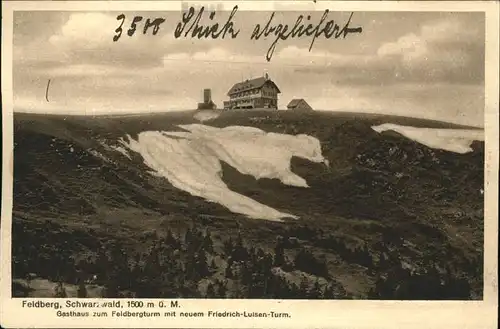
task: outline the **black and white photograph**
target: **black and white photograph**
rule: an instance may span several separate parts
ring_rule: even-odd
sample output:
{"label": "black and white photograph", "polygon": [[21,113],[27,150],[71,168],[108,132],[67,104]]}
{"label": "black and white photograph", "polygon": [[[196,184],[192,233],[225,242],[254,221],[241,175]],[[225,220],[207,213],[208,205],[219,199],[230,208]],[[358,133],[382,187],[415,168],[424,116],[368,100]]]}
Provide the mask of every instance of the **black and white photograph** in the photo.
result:
{"label": "black and white photograph", "polygon": [[13,12],[12,42],[13,142],[11,260],[12,298],[140,298],[314,300],[482,301],[484,296],[485,228],[485,81],[486,17],[481,11],[359,11],[315,10],[312,0],[307,10],[241,10],[238,5],[221,7],[214,2],[167,11],[26,10]]}

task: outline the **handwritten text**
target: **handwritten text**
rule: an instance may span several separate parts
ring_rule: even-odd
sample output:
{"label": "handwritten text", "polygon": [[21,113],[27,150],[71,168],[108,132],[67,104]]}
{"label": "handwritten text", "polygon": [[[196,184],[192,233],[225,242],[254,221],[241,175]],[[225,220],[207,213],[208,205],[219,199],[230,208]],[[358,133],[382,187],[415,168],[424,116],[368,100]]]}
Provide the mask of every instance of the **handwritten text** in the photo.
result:
{"label": "handwritten text", "polygon": [[[312,36],[312,40],[310,44],[309,51],[311,50],[316,39],[317,38],[324,34],[325,38],[329,39],[332,38],[337,39],[341,37],[346,38],[347,35],[351,33],[362,33],[362,27],[353,28],[349,27],[353,13],[351,13],[348,20],[342,28],[333,20],[329,20],[322,28],[322,25],[326,20],[330,10],[325,10],[325,11],[318,24],[314,25],[310,23],[306,25],[303,23],[304,17],[303,15],[298,16],[294,26],[290,29],[288,24],[279,24],[274,27],[271,23],[274,17],[275,13],[273,12],[263,29],[260,24],[256,25],[251,37],[252,40],[259,40],[262,36],[267,37],[272,33],[276,38],[272,43],[266,55],[267,61],[270,61],[275,50],[277,44],[279,40],[286,40],[289,38],[303,37],[304,35],[310,37]],[[310,21],[311,17],[307,16],[306,20]]]}
{"label": "handwritten text", "polygon": [[[217,39],[222,35],[223,40],[228,33],[234,40],[238,35],[240,30],[234,31],[234,24],[232,20],[238,10],[238,6],[235,6],[229,16],[225,24],[219,29],[219,24],[217,23],[207,26],[201,26],[200,24],[204,11],[204,7],[202,7],[194,19],[193,18],[195,14],[195,9],[191,6],[188,12],[183,14],[182,21],[178,23],[174,33],[175,38],[186,37],[191,36],[191,38],[208,38]],[[209,16],[210,21],[214,19],[216,12],[212,11]],[[189,25],[189,28],[185,28]]]}
{"label": "handwritten text", "polygon": [[[345,22],[340,23],[332,19],[327,19],[330,12],[327,8],[317,23],[312,22],[311,15],[299,15],[293,25],[279,23],[275,24],[273,20],[275,16],[275,12],[272,13],[267,21],[263,26],[259,23],[254,26],[250,39],[255,41],[273,36],[273,40],[267,52],[266,56],[267,62],[271,61],[277,45],[279,41],[306,37],[311,38],[309,49],[310,52],[316,40],[321,37],[328,39],[344,39],[349,35],[355,33],[361,34],[363,30],[361,26],[351,27],[353,12]],[[227,36],[232,39],[237,38],[240,33],[239,29],[235,27],[234,19],[239,7],[235,5],[223,25],[214,21],[216,14],[216,10],[210,11],[208,15],[209,23],[202,24],[202,20],[206,11],[203,6],[197,10],[192,5],[188,10],[184,10],[182,14],[181,21],[177,23],[174,33],[176,39],[182,38],[213,39],[225,39]],[[157,35],[160,29],[160,25],[167,19],[159,17],[154,19],[148,18],[144,21],[142,29],[143,34],[147,34],[148,29],[153,28],[152,35]],[[122,35],[126,18],[124,14],[119,14],[116,19],[120,22],[113,37],[113,41],[118,41]],[[131,21],[127,33],[129,37],[133,36],[143,20],[143,16],[135,16]]]}
{"label": "handwritten text", "polygon": [[[144,24],[143,30],[143,34],[146,34],[149,28],[153,27],[153,31],[152,34],[155,35],[157,34],[160,28],[160,24],[166,21],[164,18],[157,18],[152,21],[149,17]],[[113,41],[118,41],[121,36],[123,31],[122,28],[126,18],[125,14],[121,14],[117,16],[117,20],[122,21],[116,30],[115,28],[115,33],[116,33],[113,37]],[[132,37],[136,31],[137,27],[137,24],[143,20],[143,16],[135,16],[133,19],[127,32],[128,36]]]}

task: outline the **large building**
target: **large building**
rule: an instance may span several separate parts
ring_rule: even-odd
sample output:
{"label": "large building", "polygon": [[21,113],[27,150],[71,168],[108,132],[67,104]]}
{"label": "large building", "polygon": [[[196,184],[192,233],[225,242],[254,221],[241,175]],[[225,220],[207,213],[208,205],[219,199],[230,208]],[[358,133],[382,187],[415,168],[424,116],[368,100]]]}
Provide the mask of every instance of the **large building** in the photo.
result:
{"label": "large building", "polygon": [[227,94],[229,96],[229,100],[224,102],[224,109],[258,109],[263,108],[278,109],[278,94],[281,93],[276,84],[266,74],[265,76],[237,83],[231,88]]}

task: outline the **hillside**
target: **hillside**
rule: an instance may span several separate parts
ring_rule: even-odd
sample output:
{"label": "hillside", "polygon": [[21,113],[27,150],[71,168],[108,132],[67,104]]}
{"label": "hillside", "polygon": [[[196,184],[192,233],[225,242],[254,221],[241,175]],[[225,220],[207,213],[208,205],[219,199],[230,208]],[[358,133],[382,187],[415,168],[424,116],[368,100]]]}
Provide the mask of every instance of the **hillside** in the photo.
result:
{"label": "hillside", "polygon": [[[155,297],[153,291],[163,296],[181,296],[271,298],[478,299],[482,299],[483,186],[484,142],[474,142],[470,153],[460,154],[429,148],[391,131],[378,133],[370,127],[386,123],[432,128],[455,128],[448,124],[408,118],[342,113],[299,113],[281,112],[226,113],[204,123],[212,127],[251,126],[270,132],[294,135],[305,134],[317,138],[329,166],[293,157],[290,170],[307,181],[309,189],[283,185],[276,179],[255,179],[222,162],[222,180],[231,190],[278,210],[293,213],[299,220],[285,219],[281,222],[251,219],[174,187],[165,178],[152,174],[138,153],[124,150],[120,140],[127,135],[134,139],[143,131],[183,131],[177,125],[194,123],[192,112],[122,117],[73,117],[15,114],[13,241],[13,277],[18,280],[31,272],[44,279],[72,284],[97,274],[98,284],[106,286],[118,296],[128,293]],[[420,289],[424,281],[428,289]]]}

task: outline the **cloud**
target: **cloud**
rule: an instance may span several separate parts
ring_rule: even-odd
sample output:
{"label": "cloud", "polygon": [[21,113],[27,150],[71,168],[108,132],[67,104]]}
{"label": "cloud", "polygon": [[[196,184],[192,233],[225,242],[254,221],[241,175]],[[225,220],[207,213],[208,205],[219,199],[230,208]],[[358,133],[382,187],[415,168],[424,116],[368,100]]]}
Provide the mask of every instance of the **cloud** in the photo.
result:
{"label": "cloud", "polygon": [[387,56],[401,56],[407,61],[411,61],[416,58],[423,58],[428,52],[427,46],[424,40],[415,34],[411,33],[400,38],[395,42],[391,42],[383,44],[378,50],[377,54],[382,57]]}
{"label": "cloud", "polygon": [[50,37],[49,42],[54,46],[67,50],[75,45],[78,45],[80,49],[93,49],[109,44],[112,39],[115,30],[118,26],[119,21],[112,15],[101,13],[75,13],[70,16],[68,20],[61,28],[59,33]]}
{"label": "cloud", "polygon": [[65,66],[60,66],[45,68],[35,68],[35,73],[41,74],[45,74],[49,76],[56,77],[68,77],[73,76],[73,77],[96,76],[102,76],[119,75],[123,73],[123,69],[118,68],[105,65],[74,64],[72,64]]}
{"label": "cloud", "polygon": [[418,34],[410,34],[400,37],[397,41],[384,44],[379,48],[377,54],[381,59],[395,61],[400,64],[406,72],[408,77],[427,79],[437,82],[446,81],[460,83],[481,83],[484,78],[484,36],[479,29],[470,29],[466,21],[462,21],[458,19],[448,19],[441,21],[436,21],[423,26]]}
{"label": "cloud", "polygon": [[296,52],[306,63],[322,60],[325,66],[316,68],[307,66],[296,69],[296,72],[321,74],[335,76],[338,84],[362,85],[367,84],[379,84],[386,85],[402,83],[432,83],[482,84],[484,80],[484,37],[479,29],[475,30],[468,30],[468,26],[462,21],[456,19],[449,21],[441,21],[433,22],[423,26],[418,33],[410,33],[400,37],[396,41],[383,43],[374,54],[363,56],[340,55],[327,52],[323,52],[322,59],[313,54],[307,54],[304,50]]}
{"label": "cloud", "polygon": [[455,19],[448,19],[443,21],[437,21],[429,24],[422,27],[419,34],[409,34],[401,37],[395,42],[390,42],[382,45],[378,50],[378,55],[382,57],[389,56],[399,56],[405,64],[412,65],[419,64],[423,62],[435,61],[441,64],[447,63],[455,68],[466,67],[469,62],[478,59],[474,58],[483,47],[484,42],[479,30],[471,30],[466,22]]}
{"label": "cloud", "polygon": [[167,54],[163,57],[163,62],[164,66],[172,65],[172,61],[178,61],[183,63],[180,65],[186,65],[191,66],[195,63],[221,63],[230,65],[231,64],[260,64],[269,65],[263,56],[242,54],[232,52],[221,47],[213,47],[205,51],[187,52],[178,52]]}
{"label": "cloud", "polygon": [[[165,54],[193,50],[205,50],[211,48],[209,40],[198,40],[194,44],[191,40],[183,39],[175,39],[171,31],[176,25],[163,23],[157,35],[142,34],[143,23],[149,15],[144,15],[143,21],[137,27],[135,34],[130,37],[127,33],[132,19],[132,15],[126,17],[126,20],[122,27],[122,35],[116,43],[112,40],[121,21],[116,18],[121,13],[106,13],[90,12],[88,13],[70,13],[65,21],[58,29],[45,31],[45,34],[33,34],[37,36],[28,41],[24,31],[18,35],[19,42],[14,47],[15,61],[23,65],[37,64],[44,60],[46,66],[81,65],[93,64],[98,65],[108,65],[123,68],[145,68],[158,67],[163,65],[162,59]],[[155,13],[154,17],[169,17],[177,12]],[[142,15],[140,12],[135,15]]]}

